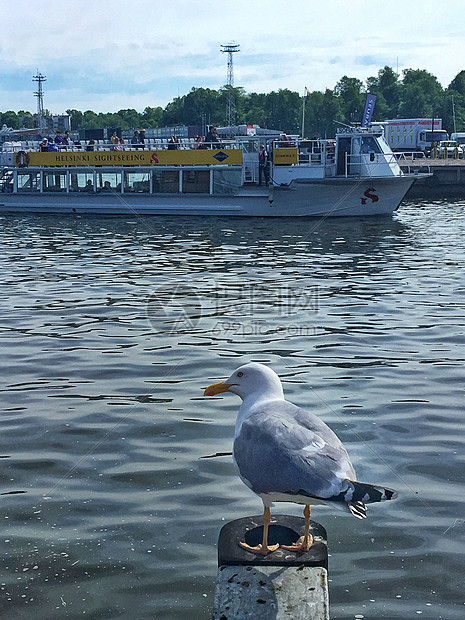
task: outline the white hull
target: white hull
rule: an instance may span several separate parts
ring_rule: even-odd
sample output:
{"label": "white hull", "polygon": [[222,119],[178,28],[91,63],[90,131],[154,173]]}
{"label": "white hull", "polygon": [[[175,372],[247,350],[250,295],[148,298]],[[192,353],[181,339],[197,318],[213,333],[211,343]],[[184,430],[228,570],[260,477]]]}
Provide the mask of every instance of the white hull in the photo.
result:
{"label": "white hull", "polygon": [[317,180],[303,179],[293,181],[289,187],[275,187],[270,190],[265,187],[243,187],[236,196],[224,196],[185,194],[131,194],[43,193],[25,194],[6,193],[0,194],[0,213],[13,212],[36,213],[69,213],[123,215],[178,215],[280,217],[310,217],[363,216],[389,214],[395,211],[415,179],[410,176],[360,179],[334,178]]}

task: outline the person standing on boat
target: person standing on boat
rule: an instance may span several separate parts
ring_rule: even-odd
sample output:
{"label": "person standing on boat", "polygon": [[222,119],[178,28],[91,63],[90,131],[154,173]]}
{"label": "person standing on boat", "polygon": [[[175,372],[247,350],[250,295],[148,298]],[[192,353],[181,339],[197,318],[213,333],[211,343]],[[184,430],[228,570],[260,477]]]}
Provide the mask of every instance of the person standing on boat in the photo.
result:
{"label": "person standing on boat", "polygon": [[115,130],[112,135],[110,139],[112,144],[118,144],[119,142],[119,138]]}
{"label": "person standing on boat", "polygon": [[262,185],[262,176],[266,185],[268,185],[269,178],[268,169],[268,154],[263,144],[261,144],[259,150],[258,154],[259,166],[259,185]]}
{"label": "person standing on boat", "polygon": [[145,149],[145,140],[146,138],[145,133],[145,129],[141,129],[139,132],[139,138],[140,142],[144,147]]}
{"label": "person standing on boat", "polygon": [[214,126],[210,126],[207,134],[205,138],[205,142],[207,143],[211,143],[211,148],[221,148],[219,135],[218,134],[217,130]]}

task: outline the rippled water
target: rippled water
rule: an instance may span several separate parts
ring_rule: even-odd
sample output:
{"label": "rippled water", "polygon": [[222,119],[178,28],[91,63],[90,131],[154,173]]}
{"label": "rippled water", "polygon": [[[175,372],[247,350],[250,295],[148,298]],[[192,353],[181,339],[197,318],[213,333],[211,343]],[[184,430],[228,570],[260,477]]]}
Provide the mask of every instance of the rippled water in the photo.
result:
{"label": "rippled water", "polygon": [[[213,601],[217,536],[224,521],[261,512],[261,502],[238,480],[229,455],[205,460],[200,457],[230,451],[238,399],[231,394],[217,399],[202,398],[202,387],[229,375],[236,366],[252,359],[268,363],[281,375],[289,399],[313,410],[335,429],[350,451],[360,479],[397,487],[399,500],[370,507],[366,522],[325,507],[316,507],[311,515],[328,529],[331,618],[462,620],[465,616],[464,576],[465,544],[464,321],[465,203],[405,203],[393,219],[280,221],[165,218],[129,219],[87,217],[12,216],[0,217],[2,394],[0,482],[1,501],[0,614],[2,618],[208,618]],[[301,515],[299,506],[280,504],[275,512]]]}

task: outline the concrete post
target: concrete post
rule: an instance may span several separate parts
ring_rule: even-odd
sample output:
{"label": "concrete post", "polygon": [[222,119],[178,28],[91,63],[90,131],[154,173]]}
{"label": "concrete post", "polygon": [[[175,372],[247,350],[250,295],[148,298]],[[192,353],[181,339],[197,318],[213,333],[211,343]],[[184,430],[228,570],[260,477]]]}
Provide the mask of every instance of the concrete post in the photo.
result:
{"label": "concrete post", "polygon": [[[281,548],[265,557],[256,555],[241,548],[238,542],[243,541],[256,546],[261,540],[263,532],[262,515],[240,519],[227,523],[221,530],[218,542],[218,571],[212,620],[242,620],[248,618],[259,620],[283,619],[302,620],[329,620],[329,605],[327,571],[328,562],[326,530],[319,524],[311,520],[311,532],[314,538],[314,543],[308,552],[296,553]],[[268,543],[293,544],[304,532],[304,518],[282,515],[273,515],[269,529]]]}

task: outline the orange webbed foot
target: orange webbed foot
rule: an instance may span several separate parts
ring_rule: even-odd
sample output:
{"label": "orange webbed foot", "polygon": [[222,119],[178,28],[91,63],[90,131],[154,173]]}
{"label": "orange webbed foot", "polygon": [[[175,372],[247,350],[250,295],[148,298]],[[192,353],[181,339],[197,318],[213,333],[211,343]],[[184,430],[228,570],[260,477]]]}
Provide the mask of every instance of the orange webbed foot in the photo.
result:
{"label": "orange webbed foot", "polygon": [[282,548],[291,551],[300,552],[304,552],[308,551],[313,544],[314,540],[312,535],[310,534],[307,536],[302,536],[292,545],[281,545]]}
{"label": "orange webbed foot", "polygon": [[261,544],[253,547],[244,542],[239,542],[240,546],[244,549],[253,553],[265,556],[272,552],[276,551],[279,548],[280,544],[270,545],[265,545]]}

